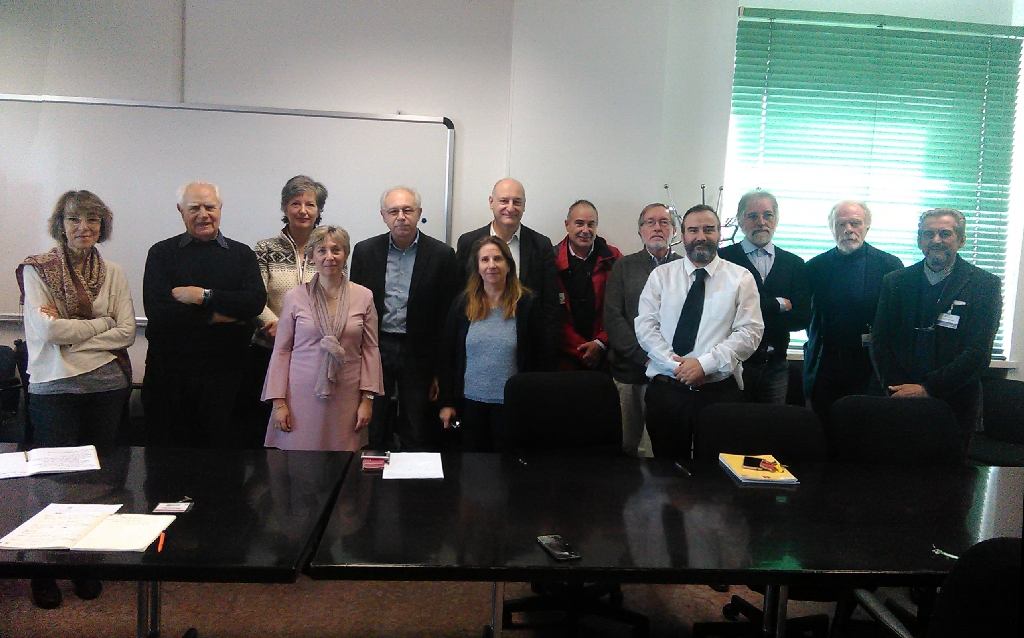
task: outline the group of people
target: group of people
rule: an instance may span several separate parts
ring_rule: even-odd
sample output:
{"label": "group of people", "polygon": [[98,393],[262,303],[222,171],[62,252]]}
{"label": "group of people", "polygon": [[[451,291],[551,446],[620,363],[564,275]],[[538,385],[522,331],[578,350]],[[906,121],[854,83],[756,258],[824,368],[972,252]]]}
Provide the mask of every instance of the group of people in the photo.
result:
{"label": "group of people", "polygon": [[[439,449],[448,430],[457,429],[465,451],[501,451],[504,384],[516,372],[584,369],[608,371],[620,391],[624,451],[635,455],[646,425],[654,456],[689,457],[695,417],[705,404],[724,401],[786,402],[790,333],[806,329],[804,396],[824,420],[833,401],[846,394],[886,393],[894,397],[935,396],[952,405],[963,433],[975,429],[980,415],[980,375],[987,365],[1000,314],[1000,282],[956,255],[966,240],[966,219],[955,209],[933,209],[922,214],[917,237],[924,260],[904,270],[899,259],[866,243],[872,213],[863,202],[836,203],[828,217],[837,247],[806,262],[772,243],[780,208],[772,193],[757,189],[740,197],[736,218],[744,239],[720,250],[721,224],[715,209],[700,204],[681,214],[657,202],[644,207],[637,220],[642,249],[626,256],[598,235],[598,208],[586,199],[573,202],[565,217],[566,236],[557,243],[521,224],[527,201],[523,185],[510,177],[496,183],[488,200],[494,221],[459,238],[456,250],[420,231],[421,198],[411,187],[390,188],[379,201],[386,232],[352,246],[346,230],[320,223],[328,194],[324,185],[300,174],[281,189],[282,232],[250,248],[220,233],[222,202],[216,185],[196,181],[181,188],[177,205],[185,232],[151,246],[143,285],[148,348],[142,393],[146,445],[189,447],[271,447],[314,450]],[[55,249],[26,259],[18,269],[29,354],[29,412],[36,446],[116,442],[132,377],[126,349],[135,339],[134,309],[124,270],[101,257],[95,245],[111,236],[114,216],[98,197],[86,190],[62,194],[48,223]]]}
{"label": "group of people", "polygon": [[[380,198],[380,214],[388,231],[352,246],[344,228],[320,224],[328,193],[323,185],[302,174],[289,180],[281,191],[282,232],[250,248],[220,233],[222,201],[216,185],[196,181],[181,188],[177,205],[185,231],[150,247],[143,284],[148,347],[142,392],[146,445],[185,447],[270,447],[307,450],[438,449],[457,427],[464,451],[502,450],[504,383],[515,373],[551,370],[604,370],[612,376],[620,394],[624,453],[636,454],[646,426],[654,457],[690,457],[695,420],[704,405],[728,401],[785,402],[788,394],[790,333],[807,329],[802,388],[808,404],[824,421],[838,397],[878,392],[895,398],[934,396],[951,404],[965,441],[981,420],[981,373],[986,369],[1000,317],[1000,281],[957,255],[966,242],[966,220],[960,211],[941,207],[922,213],[917,234],[924,260],[904,269],[901,260],[866,243],[872,214],[864,202],[840,201],[827,216],[837,246],[807,262],[772,243],[780,208],[773,194],[757,189],[740,197],[736,218],[744,240],[720,249],[721,222],[715,209],[699,204],[681,214],[657,202],[644,207],[636,221],[642,249],[625,256],[598,235],[598,208],[586,199],[572,203],[565,218],[566,236],[557,244],[521,223],[527,202],[523,185],[510,177],[496,182],[488,199],[494,221],[459,238],[456,250],[420,231],[421,197],[410,187],[391,188]],[[95,246],[113,234],[113,214],[96,194],[82,190],[62,194],[47,225],[57,247],[26,259],[17,269],[29,357],[28,412],[34,446],[118,443],[133,380],[127,349],[136,338],[135,311],[123,268],[103,259]],[[34,579],[33,596],[42,607],[60,605],[60,591],[52,579]],[[99,581],[83,580],[74,586],[83,599],[99,595]]]}

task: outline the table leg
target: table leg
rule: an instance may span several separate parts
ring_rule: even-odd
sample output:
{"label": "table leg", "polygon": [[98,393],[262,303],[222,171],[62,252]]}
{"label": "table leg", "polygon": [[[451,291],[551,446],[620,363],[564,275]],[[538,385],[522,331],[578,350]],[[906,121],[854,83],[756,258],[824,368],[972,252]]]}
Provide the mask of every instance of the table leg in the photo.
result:
{"label": "table leg", "polygon": [[775,630],[773,635],[777,638],[785,638],[786,628],[786,623],[788,600],[788,586],[783,585],[778,587],[778,592],[776,601],[777,607],[775,614]]}
{"label": "table leg", "polygon": [[160,589],[160,583],[156,581],[149,582],[141,580],[138,584],[137,613],[137,638],[159,638],[160,632],[160,614],[161,610]]}
{"label": "table leg", "polygon": [[501,638],[503,627],[503,610],[505,582],[494,582],[492,592],[492,607],[491,634],[492,638]]}
{"label": "table leg", "polygon": [[772,636],[775,626],[775,615],[777,611],[777,607],[778,587],[774,585],[768,585],[765,590],[764,597],[761,636],[768,637]]}

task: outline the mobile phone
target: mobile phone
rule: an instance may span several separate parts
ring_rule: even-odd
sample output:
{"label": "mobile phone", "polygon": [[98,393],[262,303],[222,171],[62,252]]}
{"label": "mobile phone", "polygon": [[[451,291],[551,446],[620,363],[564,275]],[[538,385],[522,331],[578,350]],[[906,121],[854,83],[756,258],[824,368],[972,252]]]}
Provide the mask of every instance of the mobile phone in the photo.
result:
{"label": "mobile phone", "polygon": [[758,457],[752,456],[744,456],[743,463],[743,468],[758,469],[762,469],[761,466],[762,459]]}
{"label": "mobile phone", "polygon": [[561,535],[543,535],[536,538],[538,542],[556,561],[563,561],[580,559],[581,555],[573,550],[566,540]]}

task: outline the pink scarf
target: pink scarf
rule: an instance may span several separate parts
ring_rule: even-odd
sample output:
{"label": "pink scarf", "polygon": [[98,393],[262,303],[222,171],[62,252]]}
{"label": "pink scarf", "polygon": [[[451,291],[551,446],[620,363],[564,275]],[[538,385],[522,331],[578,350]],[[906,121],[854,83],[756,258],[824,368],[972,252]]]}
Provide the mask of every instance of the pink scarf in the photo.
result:
{"label": "pink scarf", "polygon": [[350,298],[348,277],[343,273],[336,310],[332,318],[329,311],[329,301],[319,280],[320,276],[318,272],[306,286],[310,298],[316,328],[321,338],[320,343],[322,355],[314,391],[317,397],[322,398],[330,397],[337,382],[340,368],[344,361],[345,351],[340,342],[348,319]]}

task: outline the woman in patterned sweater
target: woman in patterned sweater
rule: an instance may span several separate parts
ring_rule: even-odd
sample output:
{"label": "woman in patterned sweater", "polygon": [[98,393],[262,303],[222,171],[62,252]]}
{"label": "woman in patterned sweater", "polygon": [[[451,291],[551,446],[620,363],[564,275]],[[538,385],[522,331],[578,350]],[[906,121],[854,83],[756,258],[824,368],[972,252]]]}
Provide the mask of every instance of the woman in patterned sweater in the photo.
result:
{"label": "woman in patterned sweater", "polygon": [[285,294],[294,287],[309,282],[316,272],[311,259],[305,255],[305,248],[312,231],[320,222],[328,193],[324,185],[305,175],[298,175],[288,180],[281,192],[282,221],[286,224],[278,236],[257,242],[254,248],[267,292],[267,304],[260,316],[255,319],[257,327],[250,350],[250,372],[243,393],[245,429],[250,447],[262,447],[272,405],[260,402],[260,398],[273,347],[279,315]]}

